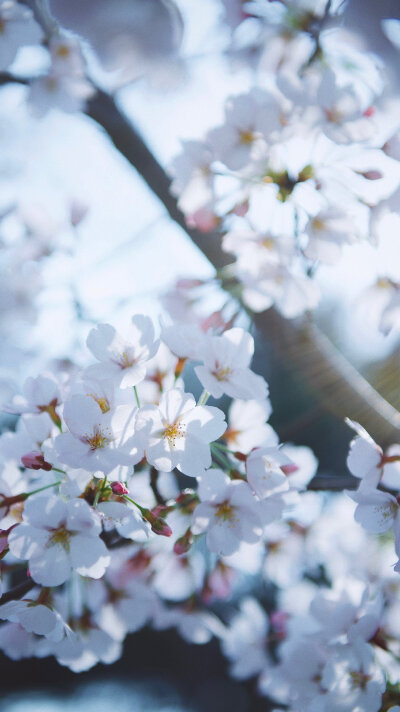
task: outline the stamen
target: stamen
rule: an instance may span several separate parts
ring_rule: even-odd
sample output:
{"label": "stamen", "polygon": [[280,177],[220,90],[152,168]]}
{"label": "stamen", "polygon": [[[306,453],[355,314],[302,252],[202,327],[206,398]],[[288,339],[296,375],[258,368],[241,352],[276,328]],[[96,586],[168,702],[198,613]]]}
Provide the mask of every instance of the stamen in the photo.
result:
{"label": "stamen", "polygon": [[174,447],[176,439],[184,437],[185,433],[185,429],[184,426],[177,422],[169,425],[164,429],[163,436],[165,438],[168,440],[171,447]]}

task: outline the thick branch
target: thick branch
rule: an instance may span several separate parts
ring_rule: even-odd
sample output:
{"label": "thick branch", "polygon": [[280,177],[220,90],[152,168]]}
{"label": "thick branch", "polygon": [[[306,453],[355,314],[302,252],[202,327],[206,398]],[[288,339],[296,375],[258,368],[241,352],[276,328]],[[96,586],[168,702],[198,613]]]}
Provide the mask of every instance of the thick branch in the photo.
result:
{"label": "thick branch", "polygon": [[[341,418],[348,416],[360,421],[384,446],[398,439],[400,413],[376,391],[319,330],[304,320],[294,322],[282,318],[272,309],[255,317],[255,323],[261,334],[272,341],[282,358],[294,362],[299,373],[303,377],[326,409]],[[119,109],[114,99],[100,90],[88,103],[87,114],[103,127],[116,147],[138,172],[164,205],[172,219],[182,227],[196,245],[218,270],[230,261],[221,248],[220,235],[215,233],[205,235],[188,227],[184,217],[170,191],[171,180],[157,161],[139,134]]]}

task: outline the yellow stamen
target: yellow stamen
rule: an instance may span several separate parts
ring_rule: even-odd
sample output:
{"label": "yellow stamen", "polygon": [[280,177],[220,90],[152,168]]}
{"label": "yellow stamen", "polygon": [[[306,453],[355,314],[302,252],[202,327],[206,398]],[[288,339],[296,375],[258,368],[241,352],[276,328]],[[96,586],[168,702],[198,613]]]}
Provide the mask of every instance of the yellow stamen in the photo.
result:
{"label": "yellow stamen", "polygon": [[59,544],[63,547],[65,551],[70,551],[70,536],[71,536],[70,532],[66,530],[65,525],[63,525],[56,530],[54,532],[48,541],[47,546],[50,547]]}
{"label": "yellow stamen", "polygon": [[60,57],[60,58],[64,59],[70,56],[70,48],[67,44],[62,44],[57,47],[57,48],[55,52],[56,56]]}
{"label": "yellow stamen", "polygon": [[100,425],[95,428],[93,435],[85,437],[85,440],[89,445],[92,451],[103,448],[111,441],[111,437],[107,436],[104,432],[101,432]]}
{"label": "yellow stamen", "polygon": [[229,373],[230,373],[230,367],[220,368],[217,363],[217,365],[216,369],[212,373],[218,381],[224,381],[228,380]]}
{"label": "yellow stamen", "polygon": [[254,142],[255,138],[255,134],[250,130],[243,130],[239,132],[240,140],[240,142],[245,145],[249,145]]}
{"label": "yellow stamen", "polygon": [[177,422],[169,425],[164,429],[163,436],[165,438],[168,440],[171,447],[174,447],[176,439],[184,437],[185,433],[185,429],[182,425]]}
{"label": "yellow stamen", "polygon": [[225,522],[230,522],[232,525],[239,520],[235,512],[235,511],[229,503],[225,501],[219,506],[214,515],[216,519]]}

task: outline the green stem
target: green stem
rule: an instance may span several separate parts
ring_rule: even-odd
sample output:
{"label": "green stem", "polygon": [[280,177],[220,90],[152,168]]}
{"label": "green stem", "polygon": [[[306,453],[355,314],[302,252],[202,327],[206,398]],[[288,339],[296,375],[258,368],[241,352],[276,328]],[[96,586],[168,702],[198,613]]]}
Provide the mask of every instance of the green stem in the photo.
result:
{"label": "green stem", "polygon": [[235,451],[234,451],[219,443],[215,442],[213,442],[211,447],[215,447],[223,451],[231,454],[234,456],[235,456]]}
{"label": "green stem", "polygon": [[139,509],[142,514],[145,512],[146,512],[146,508],[145,508],[140,505],[135,501],[127,495],[123,495],[123,497],[134,505]]}
{"label": "green stem", "polygon": [[140,408],[141,407],[140,400],[138,395],[137,388],[138,387],[134,386],[134,390],[136,401],[138,408]]}
{"label": "green stem", "polygon": [[26,498],[27,498],[35,494],[48,489],[55,486],[62,484],[62,481],[58,481],[56,482],[55,482],[46,486],[42,487],[30,492],[26,493]]}
{"label": "green stem", "polygon": [[56,467],[52,466],[52,470],[58,472],[62,474],[67,474],[66,471],[63,470]]}
{"label": "green stem", "polygon": [[105,476],[102,482],[101,487],[97,490],[94,501],[93,506],[95,508],[96,508],[99,502],[101,496],[103,492],[107,481],[107,477]]}
{"label": "green stem", "polygon": [[220,464],[223,468],[224,469],[228,469],[228,471],[232,470],[233,469],[232,464],[225,455],[221,452],[213,450],[213,447],[214,443],[211,443],[211,448],[213,452],[213,456]]}
{"label": "green stem", "polygon": [[207,403],[209,396],[210,398],[210,393],[204,389],[199,399],[198,405],[201,406],[205,405]]}

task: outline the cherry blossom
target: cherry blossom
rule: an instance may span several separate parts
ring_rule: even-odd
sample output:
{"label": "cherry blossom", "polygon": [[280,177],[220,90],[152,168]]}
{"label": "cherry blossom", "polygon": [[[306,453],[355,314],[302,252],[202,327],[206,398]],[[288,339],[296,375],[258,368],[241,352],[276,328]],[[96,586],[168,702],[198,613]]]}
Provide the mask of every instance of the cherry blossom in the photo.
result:
{"label": "cherry blossom", "polygon": [[114,410],[108,410],[104,412],[96,400],[86,396],[75,395],[65,403],[63,415],[70,432],[60,434],[55,441],[55,450],[60,461],[73,467],[85,469],[92,472],[99,470],[107,474],[113,470],[117,465],[135,465],[142,457],[142,452],[134,433],[134,425],[137,409],[129,405],[116,406]]}
{"label": "cherry blossom", "polygon": [[250,335],[240,328],[226,330],[221,337],[208,337],[204,343],[204,365],[195,367],[195,372],[206,391],[216,398],[222,397],[223,392],[234,398],[265,400],[267,394],[267,386],[263,378],[253,373],[249,368],[254,350],[254,341]]}
{"label": "cherry blossom", "polygon": [[18,558],[28,559],[30,572],[34,581],[46,586],[58,586],[68,579],[72,568],[84,576],[101,578],[110,560],[105,543],[99,538],[100,528],[100,519],[85,501],[77,499],[64,502],[55,495],[49,496],[39,495],[28,500],[24,509],[23,522],[12,531],[9,537],[10,551]]}
{"label": "cherry blossom", "polygon": [[121,337],[111,325],[101,324],[90,332],[87,341],[87,346],[94,356],[100,363],[89,367],[87,372],[89,376],[95,377],[116,379],[121,387],[135,386],[143,379],[146,373],[146,363],[156,354],[159,344],[158,340],[155,340],[153,324],[149,318],[142,315],[133,316],[128,332],[125,337]]}
{"label": "cherry blossom", "polygon": [[226,426],[223,412],[214,407],[196,405],[193,395],[185,393],[179,389],[173,389],[163,394],[158,406],[145,406],[140,409],[136,421],[137,430],[140,435],[142,445],[148,462],[159,470],[170,471],[175,467],[185,474],[194,477],[201,476],[211,463],[210,442],[217,440],[224,433]]}
{"label": "cherry blossom", "polygon": [[198,493],[200,498],[200,503],[196,508],[193,515],[192,533],[197,534],[206,532],[206,540],[208,548],[216,553],[227,555],[231,554],[238,550],[241,542],[256,543],[260,538],[262,529],[258,506],[247,483],[238,481],[232,481],[220,470],[212,469],[204,473],[200,481]]}

